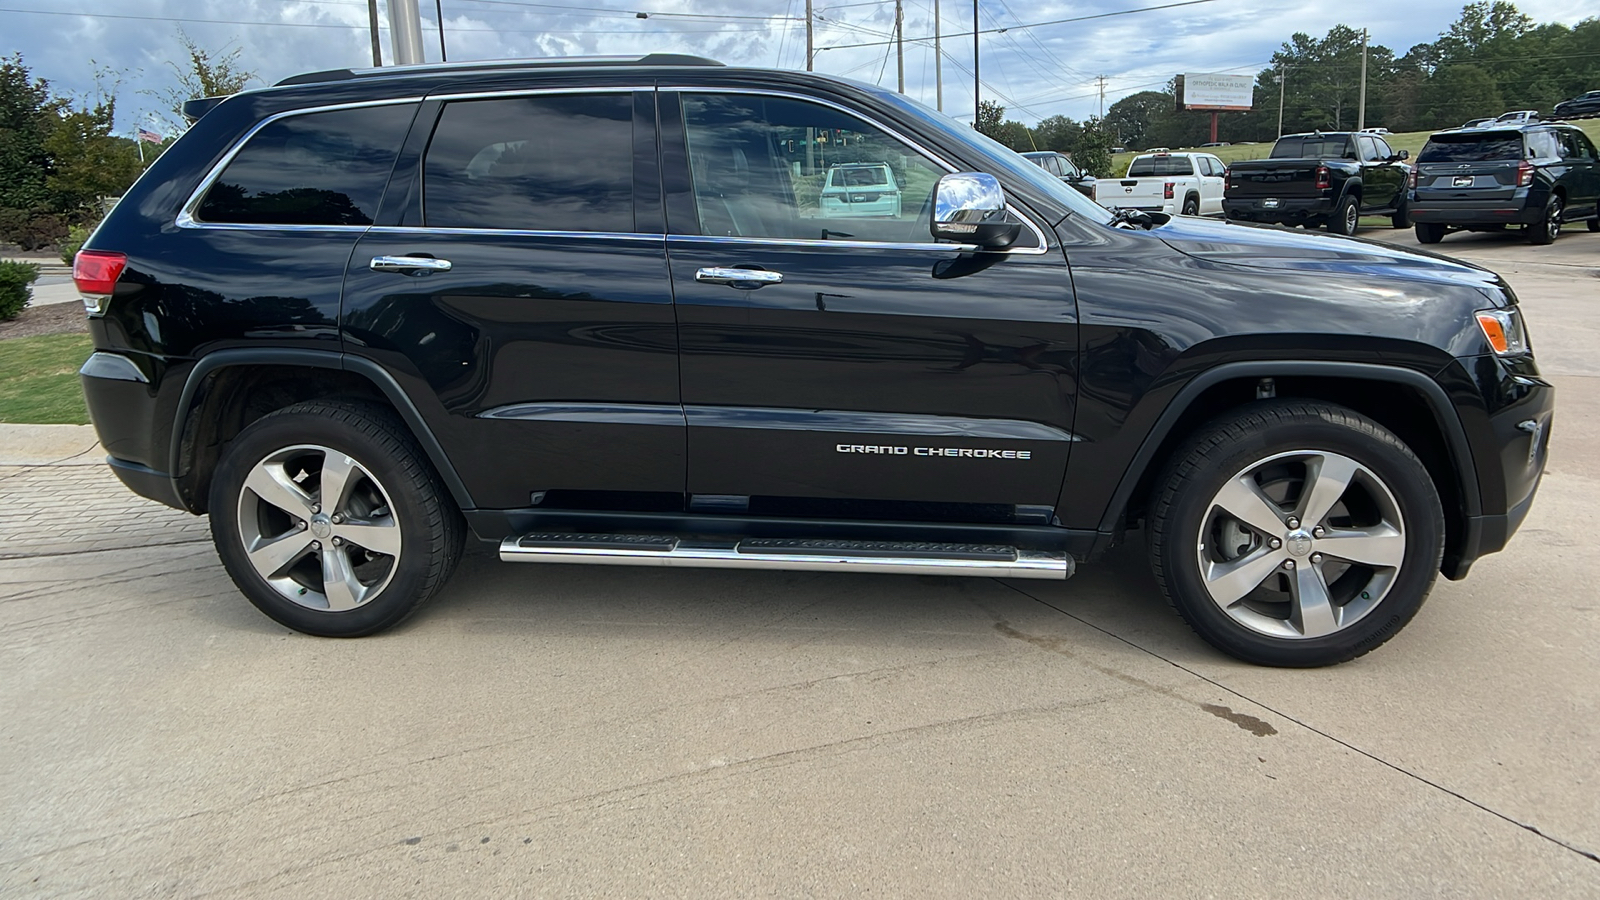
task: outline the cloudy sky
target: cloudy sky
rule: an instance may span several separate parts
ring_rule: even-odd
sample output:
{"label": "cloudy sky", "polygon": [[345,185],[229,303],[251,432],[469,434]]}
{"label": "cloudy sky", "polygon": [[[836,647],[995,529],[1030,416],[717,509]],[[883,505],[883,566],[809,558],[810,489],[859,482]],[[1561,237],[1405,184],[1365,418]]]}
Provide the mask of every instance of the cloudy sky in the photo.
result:
{"label": "cloudy sky", "polygon": [[[1081,119],[1098,111],[1097,74],[1107,77],[1105,101],[1162,85],[1176,72],[1257,72],[1281,43],[1297,30],[1320,36],[1337,23],[1371,29],[1372,41],[1400,52],[1433,39],[1458,15],[1463,0],[1348,0],[1206,0],[1190,6],[1031,27],[1020,26],[1161,5],[1173,0],[978,0],[981,30],[1007,29],[980,37],[983,94],[1008,106],[1008,116],[1030,122],[1058,113]],[[120,72],[119,124],[127,128],[160,106],[144,92],[169,86],[180,27],[205,48],[240,48],[240,63],[265,85],[301,71],[372,64],[365,0],[0,0],[0,50],[21,52],[34,73],[64,92],[92,92],[96,66]],[[687,52],[737,64],[804,69],[804,0],[631,0],[546,0],[441,0],[449,60]],[[894,87],[898,76],[892,47],[883,43],[894,27],[894,0],[816,0],[816,70]],[[944,109],[970,121],[972,102],[972,5],[964,0],[940,0],[944,33],[968,33],[944,42]],[[904,0],[906,92],[932,105],[936,100],[932,40],[934,0]],[[1592,0],[1520,0],[1519,7],[1537,21],[1573,23],[1600,10]],[[440,56],[435,0],[422,0],[427,59]],[[392,63],[387,31],[387,0],[378,0],[385,63]]]}

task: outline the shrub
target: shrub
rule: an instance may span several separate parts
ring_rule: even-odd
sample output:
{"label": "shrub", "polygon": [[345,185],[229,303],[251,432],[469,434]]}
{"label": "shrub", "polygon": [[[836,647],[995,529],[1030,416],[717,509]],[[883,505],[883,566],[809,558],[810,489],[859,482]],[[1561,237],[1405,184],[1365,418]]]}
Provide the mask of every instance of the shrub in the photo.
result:
{"label": "shrub", "polygon": [[68,229],[66,238],[61,241],[59,245],[60,257],[66,265],[72,266],[76,255],[93,231],[94,225],[70,225]]}
{"label": "shrub", "polygon": [[17,244],[23,251],[32,251],[55,244],[66,238],[68,229],[65,217],[53,213],[14,209],[2,209],[0,213],[0,240]]}
{"label": "shrub", "polygon": [[0,321],[14,319],[31,300],[31,285],[39,275],[39,265],[9,261],[0,261]]}

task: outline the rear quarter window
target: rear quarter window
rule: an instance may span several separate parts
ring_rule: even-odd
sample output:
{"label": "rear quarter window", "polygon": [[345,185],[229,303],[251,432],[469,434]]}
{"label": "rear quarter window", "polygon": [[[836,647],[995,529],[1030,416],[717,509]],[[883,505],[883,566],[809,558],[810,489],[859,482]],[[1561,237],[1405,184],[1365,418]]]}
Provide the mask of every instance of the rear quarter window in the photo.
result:
{"label": "rear quarter window", "polygon": [[1514,132],[1494,132],[1483,134],[1447,134],[1432,136],[1417,157],[1417,163],[1510,161],[1522,160],[1524,151],[1522,134]]}
{"label": "rear quarter window", "polygon": [[396,156],[416,110],[416,104],[408,103],[292,115],[266,124],[253,134],[207,190],[193,215],[205,223],[276,225],[371,225]]}

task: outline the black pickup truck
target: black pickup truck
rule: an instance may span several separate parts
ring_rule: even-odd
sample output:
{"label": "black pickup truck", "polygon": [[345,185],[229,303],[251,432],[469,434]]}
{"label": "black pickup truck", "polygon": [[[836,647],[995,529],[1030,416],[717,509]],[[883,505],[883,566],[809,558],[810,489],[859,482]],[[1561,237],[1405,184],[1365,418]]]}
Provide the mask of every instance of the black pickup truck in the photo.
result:
{"label": "black pickup truck", "polygon": [[1380,135],[1361,133],[1314,133],[1283,136],[1276,142],[1269,159],[1234,162],[1229,168],[1224,203],[1225,214],[1228,219],[1312,227],[1325,224],[1330,232],[1346,235],[1354,233],[1361,215],[1390,215],[1395,228],[1408,228],[1407,197],[1410,167],[1403,162],[1410,156],[1407,151],[1394,152]]}

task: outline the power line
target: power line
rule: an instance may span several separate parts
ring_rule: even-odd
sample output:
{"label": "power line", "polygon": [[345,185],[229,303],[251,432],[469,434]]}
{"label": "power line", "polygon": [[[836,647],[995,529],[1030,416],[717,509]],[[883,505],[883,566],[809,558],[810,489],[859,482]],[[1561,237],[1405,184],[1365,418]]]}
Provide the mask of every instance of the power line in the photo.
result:
{"label": "power line", "polygon": [[[988,29],[978,29],[977,34],[996,33],[1106,18],[1167,9],[1217,2],[1219,0],[1182,0],[1177,2],[1085,16],[1073,17]],[[880,41],[866,44],[842,45],[822,49],[852,49],[857,47],[880,46]],[[973,36],[973,30],[943,35],[948,38]],[[932,39],[932,35],[905,40],[927,41]]]}
{"label": "power line", "polygon": [[[215,24],[269,27],[282,27],[368,30],[367,24],[351,25],[328,23],[312,23],[202,19],[183,17],[39,10],[0,7],[0,12],[103,19],[175,22],[185,24]],[[688,34],[724,34],[764,32],[766,29],[636,29],[617,31],[572,30],[481,28],[447,27],[447,33],[544,34],[609,35]]]}

